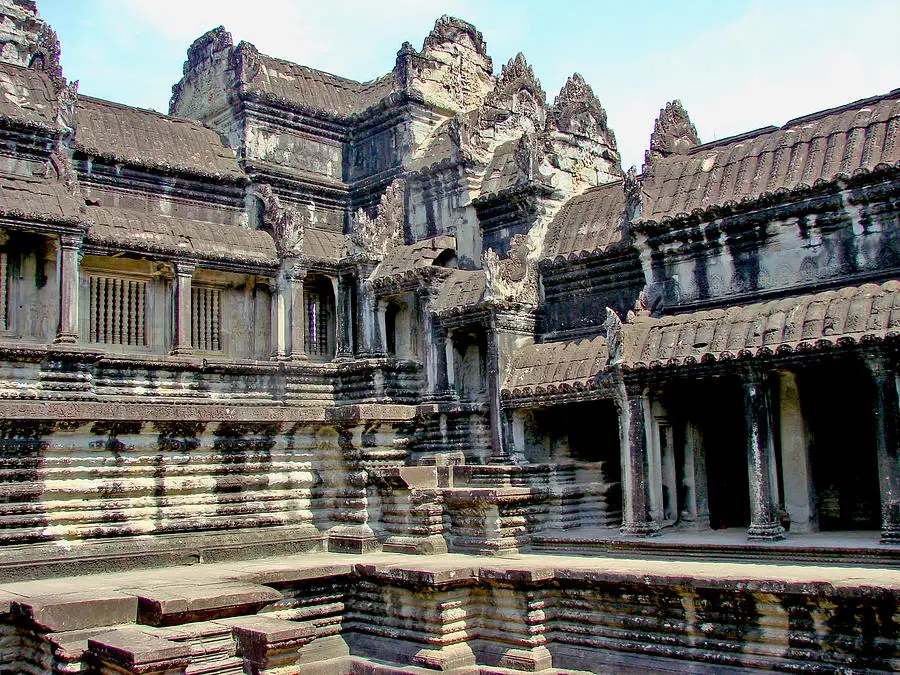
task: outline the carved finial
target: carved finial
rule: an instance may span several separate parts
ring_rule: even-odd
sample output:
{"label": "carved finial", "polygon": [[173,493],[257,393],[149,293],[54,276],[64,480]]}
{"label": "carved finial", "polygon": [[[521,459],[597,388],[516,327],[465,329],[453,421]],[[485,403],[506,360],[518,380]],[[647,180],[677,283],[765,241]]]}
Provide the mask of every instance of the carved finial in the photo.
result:
{"label": "carved finial", "polygon": [[252,43],[241,41],[235,49],[232,55],[232,62],[236,70],[239,74],[239,79],[244,82],[250,82],[260,74],[262,66],[262,62],[259,51]]}
{"label": "carved finial", "polygon": [[447,15],[443,15],[436,21],[433,29],[424,41],[423,50],[435,49],[448,42],[461,43],[465,41],[470,41],[478,54],[487,58],[486,44],[480,31],[472,24],[457,18]]}
{"label": "carved finial", "polygon": [[645,155],[645,164],[649,165],[656,159],[676,154],[685,154],[692,147],[699,144],[700,140],[695,127],[691,122],[689,117],[680,100],[674,100],[661,109],[654,126],[654,130],[651,136],[650,148]]}
{"label": "carved finial", "polygon": [[530,237],[523,234],[517,234],[511,239],[509,254],[502,260],[491,247],[482,254],[482,268],[485,275],[485,300],[497,304],[512,304],[530,306],[537,306],[539,298],[537,261],[533,259],[534,245]]}
{"label": "carved finial", "polygon": [[187,75],[198,67],[205,68],[207,64],[214,54],[231,48],[233,44],[232,35],[221,25],[208,31],[194,41],[188,49],[187,58],[183,66],[183,75]]}
{"label": "carved finial", "polygon": [[358,210],[352,222],[349,237],[357,253],[373,259],[383,259],[389,251],[404,242],[405,207],[405,183],[398,179],[391,183],[381,198],[374,217],[370,217],[362,208]]}
{"label": "carved finial", "polygon": [[30,60],[29,67],[42,71],[58,84],[62,79],[62,70],[60,62],[60,43],[56,32],[49,25],[44,24],[36,40],[35,51]]}
{"label": "carved finial", "polygon": [[626,173],[624,179],[624,189],[626,201],[626,207],[625,211],[627,220],[633,220],[641,215],[643,194],[636,167],[633,165]]}
{"label": "carved finial", "polygon": [[537,108],[543,108],[546,103],[546,96],[539,81],[535,76],[532,68],[527,62],[523,53],[519,52],[516,56],[503,66],[494,90],[485,100],[485,105],[500,109],[532,116]]}
{"label": "carved finial", "polygon": [[314,213],[308,212],[305,217],[293,208],[282,206],[279,198],[268,184],[263,184],[257,188],[256,192],[263,205],[263,214],[262,218],[264,227],[271,232],[278,251],[283,255],[295,255],[301,252],[303,248],[305,229],[307,222],[312,220]]}
{"label": "carved finial", "polygon": [[621,319],[613,309],[606,307],[606,318],[603,324],[608,354],[608,365],[614,365],[621,362],[623,354],[623,343],[624,331]]}
{"label": "carved finial", "polygon": [[561,131],[589,137],[600,135],[608,137],[611,143],[611,147],[615,149],[615,138],[608,128],[607,114],[591,88],[579,73],[575,73],[567,81],[556,98],[552,107],[548,112],[547,125],[552,124]]}

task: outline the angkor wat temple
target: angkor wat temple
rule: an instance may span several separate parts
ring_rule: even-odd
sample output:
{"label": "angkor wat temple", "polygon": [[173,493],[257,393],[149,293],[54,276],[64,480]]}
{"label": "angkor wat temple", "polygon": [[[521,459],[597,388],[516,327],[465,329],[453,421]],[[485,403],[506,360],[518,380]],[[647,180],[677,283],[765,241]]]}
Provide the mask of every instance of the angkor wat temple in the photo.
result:
{"label": "angkor wat temple", "polygon": [[61,71],[59,41],[30,0],[0,0],[0,640],[0,673],[531,673],[536,672],[888,672],[900,668],[900,408],[897,376],[900,312],[900,89],[705,145],[678,100],[659,111],[641,172],[623,170],[606,113],[589,85],[576,73],[550,101],[521,53],[495,73],[481,33],[464,21],[442,16],[419,49],[405,42],[390,73],[364,84],[265,55],[218,27],[192,43],[167,115],[81,95]]}

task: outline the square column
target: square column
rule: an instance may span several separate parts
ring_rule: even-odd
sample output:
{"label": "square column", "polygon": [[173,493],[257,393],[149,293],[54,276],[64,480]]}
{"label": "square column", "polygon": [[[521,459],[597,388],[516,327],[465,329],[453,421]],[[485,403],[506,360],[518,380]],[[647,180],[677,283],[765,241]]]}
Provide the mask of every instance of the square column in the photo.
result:
{"label": "square column", "polygon": [[193,349],[191,337],[191,314],[192,294],[191,289],[192,275],[196,267],[195,263],[178,262],[174,263],[175,278],[175,323],[174,347],[171,352],[172,355],[188,355],[193,353]]}
{"label": "square column", "polygon": [[288,356],[288,316],[290,297],[290,282],[283,277],[272,280],[271,289],[270,322],[271,328],[271,360],[286,360]]}
{"label": "square column", "polygon": [[78,325],[79,271],[78,267],[83,237],[79,235],[59,235],[59,321],[57,334],[54,343],[61,344],[73,344],[79,341]]}
{"label": "square column", "polygon": [[623,491],[623,523],[620,530],[623,535],[635,537],[653,536],[659,534],[659,524],[652,519],[650,512],[649,487],[649,461],[646,418],[646,404],[642,386],[634,382],[621,382],[616,402],[618,410]]}
{"label": "square column", "polygon": [[357,282],[357,323],[359,334],[359,357],[373,357],[383,355],[379,331],[376,301],[372,290],[366,278],[371,273],[371,269],[361,268]]}
{"label": "square column", "polygon": [[781,455],[785,508],[790,518],[790,529],[792,533],[806,533],[818,531],[818,516],[815,503],[812,472],[809,455],[809,435],[801,410],[796,373],[782,371],[778,373],[780,414],[779,418],[781,449]]}
{"label": "square column", "polygon": [[774,447],[772,414],[770,397],[764,376],[756,371],[748,371],[744,377],[743,388],[745,408],[748,466],[751,521],[747,537],[752,540],[772,540],[784,538],[784,531],[779,521],[777,474]]}
{"label": "square column", "polygon": [[304,283],[306,275],[306,270],[296,266],[286,270],[287,281],[290,287],[291,308],[290,313],[290,360],[299,361],[304,361],[308,359],[305,350],[306,322],[306,314],[304,290]]}
{"label": "square column", "polygon": [[684,467],[683,484],[685,488],[684,493],[684,503],[681,514],[681,525],[688,529],[705,530],[710,528],[707,480],[705,457],[705,450],[702,430],[694,421],[688,420],[684,426]]}
{"label": "square column", "polygon": [[336,350],[335,359],[349,359],[353,357],[353,332],[355,327],[352,315],[350,282],[345,276],[340,276],[335,280],[336,318]]}
{"label": "square column", "polygon": [[898,380],[896,371],[886,356],[879,354],[867,357],[866,364],[871,374],[874,386],[874,408],[876,435],[876,445],[881,503],[882,526],[881,542],[888,544],[900,544],[900,453],[898,427],[898,412],[900,408],[898,404]]}

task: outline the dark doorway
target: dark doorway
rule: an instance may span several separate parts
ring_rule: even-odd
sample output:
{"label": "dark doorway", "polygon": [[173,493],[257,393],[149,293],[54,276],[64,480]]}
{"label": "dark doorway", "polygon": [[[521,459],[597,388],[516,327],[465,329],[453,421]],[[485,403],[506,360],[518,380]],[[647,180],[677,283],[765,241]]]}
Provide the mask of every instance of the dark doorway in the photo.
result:
{"label": "dark doorway", "polygon": [[880,496],[875,438],[874,401],[871,377],[860,363],[836,363],[804,370],[798,380],[802,411],[810,433],[810,455],[820,530],[845,530],[876,529],[880,528]]}
{"label": "dark doorway", "polygon": [[750,521],[749,488],[746,429],[743,394],[740,381],[730,378],[711,380],[698,390],[696,405],[703,405],[703,410],[695,413],[703,431],[707,475],[707,484],[711,529],[748,528]]}

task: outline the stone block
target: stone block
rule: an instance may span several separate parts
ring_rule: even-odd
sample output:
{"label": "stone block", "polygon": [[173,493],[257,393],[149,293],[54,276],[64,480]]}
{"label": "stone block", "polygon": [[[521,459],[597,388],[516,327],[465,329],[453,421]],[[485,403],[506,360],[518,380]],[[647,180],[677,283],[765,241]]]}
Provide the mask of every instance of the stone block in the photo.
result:
{"label": "stone block", "polygon": [[316,631],[314,626],[262,616],[249,616],[232,622],[236,652],[244,661],[244,672],[253,673],[263,673],[279,671],[283,668],[295,665],[300,659],[299,651],[302,646],[314,640]]}
{"label": "stone block", "polygon": [[232,582],[214,584],[170,586],[146,589],[138,588],[128,590],[137,596],[138,604],[138,616],[140,623],[156,626],[164,626],[195,621],[208,620],[246,614],[253,614],[266,605],[282,599],[282,594],[274,589],[256,584]]}
{"label": "stone block", "polygon": [[191,661],[191,650],[188,645],[175,643],[144,632],[136,628],[129,627],[96,636],[88,639],[88,651],[85,659],[90,665],[91,671],[100,675],[120,675],[124,673],[138,675],[182,675]]}
{"label": "stone block", "polygon": [[136,597],[122,593],[110,592],[83,591],[69,594],[41,596],[13,600],[11,609],[14,616],[23,618],[51,632],[72,631],[104,626],[132,623],[136,621],[138,601]]}

